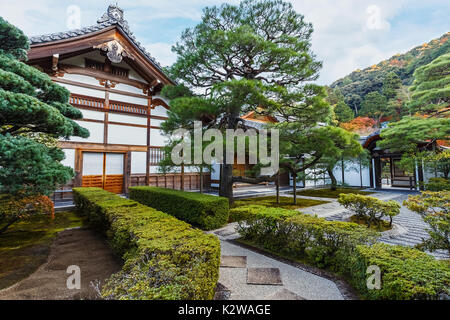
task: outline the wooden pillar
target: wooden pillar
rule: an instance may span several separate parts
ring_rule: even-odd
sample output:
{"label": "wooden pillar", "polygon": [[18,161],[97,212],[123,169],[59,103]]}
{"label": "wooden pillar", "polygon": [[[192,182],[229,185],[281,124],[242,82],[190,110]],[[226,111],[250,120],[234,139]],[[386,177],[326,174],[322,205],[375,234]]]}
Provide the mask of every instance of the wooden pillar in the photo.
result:
{"label": "wooden pillar", "polygon": [[80,187],[82,186],[82,182],[83,162],[83,155],[81,150],[80,149],[76,149],[75,152],[75,167],[74,187]]}
{"label": "wooden pillar", "polygon": [[150,156],[151,136],[151,113],[152,99],[150,96],[148,100],[147,113],[147,144],[146,165],[146,185],[149,186],[150,184]]}
{"label": "wooden pillar", "polygon": [[131,159],[132,155],[131,152],[127,152],[125,155],[124,159],[125,163],[124,172],[124,192],[127,196],[129,192],[129,188],[131,184]]}
{"label": "wooden pillar", "polygon": [[106,145],[108,142],[108,135],[109,117],[109,93],[107,84],[105,84],[106,88],[105,94],[104,113],[104,136],[103,143]]}
{"label": "wooden pillar", "polygon": [[370,183],[370,187],[373,188],[374,188],[374,182],[373,165],[373,158],[371,158],[370,161],[369,167]]}
{"label": "wooden pillar", "polygon": [[382,187],[382,183],[381,178],[382,174],[381,163],[381,158],[378,156],[374,158],[375,170],[375,188],[377,189],[381,189]]}
{"label": "wooden pillar", "polygon": [[181,190],[184,191],[185,189],[184,183],[185,179],[184,179],[185,177],[184,172],[185,174],[185,169],[184,164],[185,163],[181,164]]}

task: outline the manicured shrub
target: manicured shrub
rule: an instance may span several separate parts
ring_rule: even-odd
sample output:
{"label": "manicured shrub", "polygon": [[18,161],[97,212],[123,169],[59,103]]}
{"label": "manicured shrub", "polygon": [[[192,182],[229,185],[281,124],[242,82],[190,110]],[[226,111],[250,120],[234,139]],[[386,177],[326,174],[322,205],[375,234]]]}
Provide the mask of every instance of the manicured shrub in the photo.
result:
{"label": "manicured shrub", "polygon": [[[438,261],[431,256],[416,249],[412,248],[375,243],[379,233],[354,223],[330,221],[288,210],[267,208],[257,206],[236,208],[231,210],[231,217],[237,216],[241,219],[238,229],[244,240],[286,257],[296,260],[301,260],[321,268],[328,268],[346,277],[364,298],[371,299],[436,299],[449,297],[450,271],[447,261]],[[369,266],[378,266],[381,271],[381,290],[369,290],[367,284],[368,275],[367,271]]]}
{"label": "manicured shrub", "polygon": [[0,195],[0,234],[4,233],[14,223],[22,219],[26,219],[34,215],[41,214],[48,214],[54,217],[54,203],[46,196],[40,195],[24,196]]}
{"label": "manicured shrub", "polygon": [[428,182],[428,183],[425,184],[425,190],[434,192],[445,191],[450,191],[450,179],[442,178],[430,178]]}
{"label": "manicured shrub", "polygon": [[214,196],[190,192],[184,192],[176,190],[166,189],[154,187],[134,187],[130,189],[130,198],[140,203],[174,216],[179,219],[189,223],[204,230],[211,230],[219,228],[227,223],[229,215],[229,204],[228,199]]}
{"label": "manicured shrub", "polygon": [[[372,299],[406,300],[419,299],[440,299],[450,294],[450,270],[446,261],[438,261],[431,256],[416,249],[411,248],[378,243],[372,246],[358,246],[354,254],[351,258],[351,265],[349,269],[350,279],[354,287],[367,298]],[[381,271],[381,289],[368,290],[367,286],[367,270],[369,266],[378,266]]]}
{"label": "manicured shrub", "polygon": [[243,206],[230,209],[230,214],[229,222],[239,222],[245,220],[247,221],[252,220],[257,220],[263,217],[267,218],[271,216],[276,218],[280,217],[280,218],[284,217],[285,218],[300,214],[302,214],[298,211],[296,211],[279,208],[267,207],[260,205],[250,205],[246,206]]}
{"label": "manicured shrub", "polygon": [[450,255],[450,191],[443,191],[439,192],[424,192],[420,195],[416,196],[410,196],[408,200],[403,203],[411,210],[420,214],[425,222],[431,227],[427,230],[431,238],[422,241],[424,242],[418,246],[418,248],[428,250],[432,252],[439,249],[446,250]]}
{"label": "manicured shrub", "polygon": [[392,218],[400,213],[401,206],[395,201],[391,200],[386,202],[373,197],[366,196],[357,194],[341,194],[338,199],[339,203],[347,209],[353,212],[360,217],[366,217],[368,225],[369,229],[372,223],[380,223],[383,217],[390,217],[390,225],[392,225]]}
{"label": "manicured shrub", "polygon": [[201,231],[193,229],[190,225],[162,212],[97,188],[74,188],[74,195],[77,211],[87,216],[92,225],[103,232],[108,238],[114,251],[125,260],[123,269],[108,280],[102,288],[102,294],[104,298],[109,299],[139,300],[156,299],[193,300],[212,299],[218,279],[220,258],[220,242],[215,236],[205,234]]}
{"label": "manicured shrub", "polygon": [[239,210],[240,217],[249,216],[239,223],[238,230],[244,239],[257,244],[269,250],[282,253],[295,258],[305,259],[320,267],[329,267],[333,269],[338,269],[339,256],[346,257],[358,244],[374,243],[378,233],[356,224],[350,223],[330,221],[301,213],[297,211],[283,209],[267,208],[259,206],[251,206],[232,209],[232,216],[234,216],[234,210]]}

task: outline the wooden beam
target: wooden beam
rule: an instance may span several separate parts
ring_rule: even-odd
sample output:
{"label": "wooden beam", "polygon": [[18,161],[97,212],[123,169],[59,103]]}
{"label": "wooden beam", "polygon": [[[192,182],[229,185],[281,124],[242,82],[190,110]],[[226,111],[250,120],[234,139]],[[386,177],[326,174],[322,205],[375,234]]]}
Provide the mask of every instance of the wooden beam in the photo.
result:
{"label": "wooden beam", "polygon": [[146,152],[148,148],[147,146],[120,145],[118,144],[107,144],[107,145],[100,143],[81,142],[63,141],[58,142],[58,147],[64,149],[79,149],[83,151],[100,152],[123,153],[129,151],[142,152]]}
{"label": "wooden beam", "polygon": [[61,78],[57,77],[51,77],[51,79],[55,82],[67,84],[95,90],[102,91],[108,91],[111,93],[127,96],[135,97],[144,99],[148,99],[149,96],[147,95],[140,94],[124,91],[111,88],[106,88],[103,86],[97,86],[76,81]]}
{"label": "wooden beam", "polygon": [[148,89],[150,84],[137,80],[127,78],[114,75],[110,73],[94,69],[81,67],[72,65],[62,64],[60,66],[60,72],[64,72],[70,74],[74,74],[87,76],[103,80],[108,80],[115,83],[120,83],[128,85],[142,89]]}

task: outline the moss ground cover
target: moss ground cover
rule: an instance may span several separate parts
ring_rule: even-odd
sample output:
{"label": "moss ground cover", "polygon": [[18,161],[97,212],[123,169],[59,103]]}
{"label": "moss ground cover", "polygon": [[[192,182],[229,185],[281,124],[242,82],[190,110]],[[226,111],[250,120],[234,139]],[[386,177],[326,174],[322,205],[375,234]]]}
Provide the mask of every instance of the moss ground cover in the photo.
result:
{"label": "moss ground cover", "polygon": [[25,278],[35,271],[41,265],[45,262],[49,253],[51,244],[58,232],[71,228],[83,226],[85,223],[83,218],[71,211],[72,212],[57,212],[54,220],[48,215],[40,215],[34,216],[24,221],[17,222],[10,227],[4,234],[0,235],[0,289],[4,289]]}
{"label": "moss ground cover", "polygon": [[297,199],[297,204],[294,206],[292,197],[286,197],[280,196],[280,203],[276,203],[276,196],[266,196],[268,197],[263,197],[242,199],[235,201],[233,207],[238,207],[252,205],[260,205],[268,207],[276,208],[280,208],[293,210],[313,206],[324,204],[329,202],[317,200],[303,199]]}
{"label": "moss ground cover", "polygon": [[368,195],[373,194],[373,192],[363,191],[359,189],[353,188],[336,188],[338,189],[333,191],[333,190],[327,188],[323,189],[315,189],[298,191],[297,194],[301,196],[319,197],[328,198],[338,198],[340,194],[348,194],[350,193],[364,195]]}

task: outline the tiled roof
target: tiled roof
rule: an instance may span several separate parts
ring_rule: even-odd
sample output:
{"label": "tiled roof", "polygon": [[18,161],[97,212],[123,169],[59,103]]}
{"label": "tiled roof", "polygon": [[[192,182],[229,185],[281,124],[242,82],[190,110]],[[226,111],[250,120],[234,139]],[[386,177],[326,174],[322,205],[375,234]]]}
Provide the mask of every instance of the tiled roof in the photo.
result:
{"label": "tiled roof", "polygon": [[115,25],[119,27],[123,32],[142,53],[146,57],[163,72],[161,65],[151,56],[136,38],[130,29],[128,23],[123,16],[123,9],[113,4],[108,7],[108,8],[104,15],[98,20],[96,25],[86,27],[79,29],[62,32],[36,36],[30,38],[31,45],[45,43],[78,37],[102,30]]}

